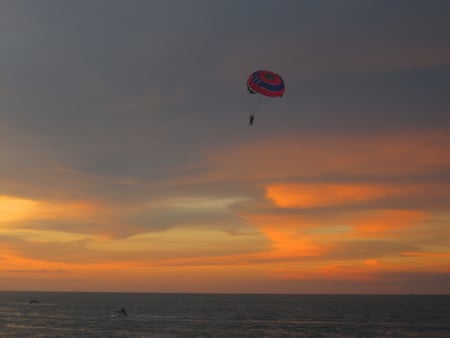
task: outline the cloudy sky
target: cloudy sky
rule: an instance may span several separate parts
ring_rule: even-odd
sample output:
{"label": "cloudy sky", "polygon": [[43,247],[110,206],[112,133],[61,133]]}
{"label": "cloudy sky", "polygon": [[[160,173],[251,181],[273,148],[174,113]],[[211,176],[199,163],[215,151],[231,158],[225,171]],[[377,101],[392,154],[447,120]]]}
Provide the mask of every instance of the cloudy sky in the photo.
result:
{"label": "cloudy sky", "polygon": [[[450,293],[450,1],[382,1],[150,0],[114,1],[0,0],[0,290],[142,291],[157,292],[386,293]],[[257,69],[269,69],[282,75],[287,86],[282,99],[250,95],[245,88],[248,75]],[[248,126],[248,116],[255,112],[255,125]]]}

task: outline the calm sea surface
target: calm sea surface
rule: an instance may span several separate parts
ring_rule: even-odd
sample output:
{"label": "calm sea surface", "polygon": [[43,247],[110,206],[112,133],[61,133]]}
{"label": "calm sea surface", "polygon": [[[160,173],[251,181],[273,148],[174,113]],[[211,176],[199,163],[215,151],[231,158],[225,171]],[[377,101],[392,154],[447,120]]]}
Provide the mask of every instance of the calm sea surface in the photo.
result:
{"label": "calm sea surface", "polygon": [[[54,293],[0,292],[0,337],[187,337],[365,337],[450,337],[450,296],[408,296],[278,295],[230,295],[208,294],[131,294],[109,293]],[[128,316],[115,311],[125,308]]]}

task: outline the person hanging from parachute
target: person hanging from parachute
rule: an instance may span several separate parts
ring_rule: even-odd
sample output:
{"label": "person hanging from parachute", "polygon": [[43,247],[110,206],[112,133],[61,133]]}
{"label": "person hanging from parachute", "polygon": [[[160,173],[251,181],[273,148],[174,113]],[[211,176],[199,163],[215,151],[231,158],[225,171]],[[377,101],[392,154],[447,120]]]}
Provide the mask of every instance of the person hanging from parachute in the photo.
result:
{"label": "person hanging from parachute", "polygon": [[[285,85],[283,80],[280,75],[271,71],[265,70],[259,70],[252,73],[249,77],[247,81],[247,89],[250,94],[259,94],[268,97],[283,97],[285,90]],[[255,117],[253,111],[249,118],[249,125],[252,126],[254,122]]]}

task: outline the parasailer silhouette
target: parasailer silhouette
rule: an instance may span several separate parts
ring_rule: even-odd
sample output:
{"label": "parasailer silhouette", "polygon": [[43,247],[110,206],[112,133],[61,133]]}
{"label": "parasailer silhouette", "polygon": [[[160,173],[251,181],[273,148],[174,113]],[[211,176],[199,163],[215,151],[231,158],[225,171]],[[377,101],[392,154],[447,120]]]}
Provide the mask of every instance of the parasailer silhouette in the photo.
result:
{"label": "parasailer silhouette", "polygon": [[115,313],[121,315],[128,316],[128,314],[125,309],[125,308],[122,307],[121,309],[116,311]]}

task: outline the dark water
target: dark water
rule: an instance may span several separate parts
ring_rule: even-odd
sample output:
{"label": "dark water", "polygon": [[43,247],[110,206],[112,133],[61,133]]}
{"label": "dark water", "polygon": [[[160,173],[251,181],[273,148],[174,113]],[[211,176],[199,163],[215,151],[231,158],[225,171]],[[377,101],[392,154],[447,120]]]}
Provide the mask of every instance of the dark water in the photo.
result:
{"label": "dark water", "polygon": [[[108,293],[46,293],[0,292],[0,337],[187,337],[391,337],[450,337],[450,296],[377,296],[297,295],[213,295],[191,294],[130,294]],[[122,307],[128,312],[128,317],[114,312]],[[31,305],[30,300],[40,301]]]}

